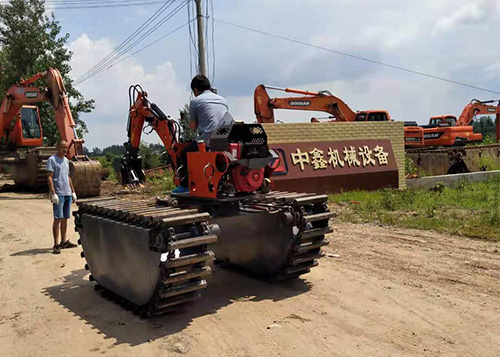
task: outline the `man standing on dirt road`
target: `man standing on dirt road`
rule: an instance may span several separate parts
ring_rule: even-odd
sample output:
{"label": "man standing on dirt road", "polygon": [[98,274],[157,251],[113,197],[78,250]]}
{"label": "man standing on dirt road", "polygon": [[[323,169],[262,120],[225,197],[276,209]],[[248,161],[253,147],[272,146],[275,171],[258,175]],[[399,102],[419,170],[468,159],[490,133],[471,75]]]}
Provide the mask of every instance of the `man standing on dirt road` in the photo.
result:
{"label": "man standing on dirt road", "polygon": [[[57,145],[57,153],[49,158],[46,166],[48,173],[48,182],[53,208],[54,219],[52,228],[54,241],[53,254],[60,254],[60,249],[77,247],[77,245],[70,242],[67,238],[67,222],[70,217],[72,200],[76,202],[77,198],[69,172],[69,161],[65,156],[68,149],[68,144],[65,140],[60,140]],[[61,235],[61,242],[59,245],[59,232]]]}

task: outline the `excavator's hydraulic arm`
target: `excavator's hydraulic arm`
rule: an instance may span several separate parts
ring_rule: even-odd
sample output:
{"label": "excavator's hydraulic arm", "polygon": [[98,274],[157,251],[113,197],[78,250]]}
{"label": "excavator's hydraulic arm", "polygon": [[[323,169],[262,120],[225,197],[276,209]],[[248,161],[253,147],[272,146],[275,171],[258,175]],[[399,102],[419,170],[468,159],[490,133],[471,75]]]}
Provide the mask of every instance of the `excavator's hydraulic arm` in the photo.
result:
{"label": "excavator's hydraulic arm", "polygon": [[[314,111],[318,111],[328,113],[330,121],[334,122],[371,121],[391,121],[390,117],[387,111],[379,110],[359,111],[355,112],[341,99],[333,95],[328,91],[323,91],[317,92],[287,88],[274,87],[261,84],[257,86],[254,92],[254,108],[255,114],[259,123],[275,123],[274,109],[281,109]],[[270,98],[267,89],[283,91],[287,93],[291,93],[303,95],[302,97],[294,97]],[[312,118],[310,122],[319,122],[318,118]]]}
{"label": "excavator's hydraulic arm", "polygon": [[[288,88],[283,88],[267,86],[262,84],[256,87],[254,94],[254,110],[259,123],[275,123],[274,113],[274,109],[308,110],[309,111],[321,111],[329,114],[337,121],[354,121],[356,117],[356,113],[350,109],[348,105],[339,98],[334,96],[328,91],[315,92]],[[304,97],[270,98],[266,89],[280,90],[289,93],[302,94]]]}
{"label": "excavator's hydraulic arm", "polygon": [[[481,101],[474,99],[465,106],[455,126],[468,126],[477,115],[494,115],[500,113],[500,100]],[[496,105],[492,104],[496,102]]]}
{"label": "excavator's hydraulic arm", "polygon": [[151,127],[157,133],[165,148],[170,158],[170,162],[173,169],[177,168],[177,153],[182,145],[178,143],[178,138],[179,128],[177,123],[162,112],[158,106],[148,100],[147,92],[143,91],[139,84],[129,88],[129,98],[131,99],[127,129],[128,141],[125,145],[126,151],[120,166],[122,184],[127,184],[136,185],[144,181],[145,177],[142,167],[142,159],[139,155],[139,149],[141,137],[145,124]]}

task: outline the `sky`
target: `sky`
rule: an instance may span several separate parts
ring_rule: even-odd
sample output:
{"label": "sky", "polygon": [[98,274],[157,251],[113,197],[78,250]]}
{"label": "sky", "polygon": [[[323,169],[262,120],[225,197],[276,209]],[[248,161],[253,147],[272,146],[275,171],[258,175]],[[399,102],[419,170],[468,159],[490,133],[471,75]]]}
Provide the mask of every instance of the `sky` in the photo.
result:
{"label": "sky", "polygon": [[[223,20],[308,43],[500,92],[500,0],[283,0],[213,0],[213,18]],[[500,95],[420,76],[238,28],[219,22],[213,22],[213,43],[211,21],[208,36],[210,78],[221,95],[227,99],[231,114],[237,119],[254,123],[253,92],[258,84],[313,90],[328,90],[346,102],[354,110],[386,109],[393,119],[427,123],[429,116],[450,113],[458,116],[466,104],[473,98],[483,100],[500,99]],[[88,149],[125,143],[128,111],[128,89],[131,84],[139,84],[149,93],[149,98],[174,119],[179,117],[179,111],[191,98],[189,86],[193,74],[188,29],[184,28],[76,86],[87,99],[96,99],[95,110],[82,116],[90,129],[85,139]],[[147,6],[101,9],[52,9],[64,32],[70,34],[68,48],[73,52],[71,76],[78,78],[107,55],[148,19],[162,4]],[[132,53],[188,21],[188,11],[184,8],[126,54]],[[315,113],[283,110],[275,113],[276,118],[286,122],[308,121]],[[160,142],[153,133],[142,137],[149,142]],[[271,96],[284,96],[279,92],[273,92]]]}

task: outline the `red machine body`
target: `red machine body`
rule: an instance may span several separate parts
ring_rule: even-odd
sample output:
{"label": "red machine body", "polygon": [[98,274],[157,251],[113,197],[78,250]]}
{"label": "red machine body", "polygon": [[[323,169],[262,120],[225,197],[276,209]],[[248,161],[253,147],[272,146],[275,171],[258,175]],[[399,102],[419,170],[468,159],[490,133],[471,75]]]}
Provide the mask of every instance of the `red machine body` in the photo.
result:
{"label": "red machine body", "polygon": [[[67,157],[70,161],[70,169],[76,192],[79,197],[90,197],[99,195],[101,179],[101,164],[97,161],[90,160],[84,153],[83,146],[84,141],[78,137],[75,130],[76,126],[72,115],[67,92],[60,72],[54,68],[49,68],[45,72],[37,74],[25,80],[21,80],[10,87],[0,105],[0,164],[8,164],[13,165],[10,173],[16,185],[34,188],[40,188],[47,185],[45,165],[48,158],[55,153],[55,148],[43,147],[43,133],[38,108],[32,104],[43,102],[50,102],[53,110],[60,137],[68,143]],[[46,78],[47,88],[34,87],[33,83],[42,78]]]}
{"label": "red machine body", "polygon": [[[341,99],[333,95],[328,91],[313,92],[313,91],[267,86],[262,84],[257,86],[254,92],[254,110],[259,123],[275,123],[274,109],[302,110],[307,111],[321,111],[329,114],[329,118],[331,122],[342,121],[340,122],[365,121],[391,121],[388,111],[382,110],[376,110],[354,111]],[[282,91],[287,93],[291,93],[303,95],[302,97],[292,97],[270,98],[267,89]],[[311,122],[319,122],[318,118],[311,118]]]}
{"label": "red machine body", "polygon": [[430,118],[428,125],[420,126],[405,126],[405,146],[417,148],[422,147],[449,146],[462,146],[466,144],[481,142],[483,138],[481,133],[474,133],[473,128],[470,124],[477,115],[500,115],[500,101],[496,100],[484,101],[474,99],[466,105],[458,119],[453,114],[434,116]]}
{"label": "red machine body", "polygon": [[[56,69],[50,68],[45,72],[39,73],[10,87],[1,104],[0,115],[0,147],[12,148],[41,146],[43,142],[42,130],[38,110],[30,104],[49,101],[52,105],[61,138],[68,142],[69,146],[67,157],[71,159],[83,155],[83,141],[76,136],[75,129],[76,125],[73,119],[70,108],[66,90],[60,72]],[[47,90],[31,85],[36,81],[42,78],[47,78],[48,88]]]}
{"label": "red machine body", "polygon": [[[222,126],[213,133],[210,143],[211,151],[207,150],[207,143],[198,143],[198,151],[187,153],[189,195],[193,197],[215,199],[247,194],[257,191],[267,182],[272,172],[271,165],[279,158],[276,154],[268,149],[266,133],[260,124],[233,123]],[[142,171],[141,158],[137,155],[144,124],[148,123],[158,134],[163,143],[168,154],[174,171],[174,184],[179,185],[179,177],[177,173],[180,165],[179,155],[187,144],[179,139],[179,125],[174,120],[170,119],[155,105],[147,100],[147,93],[138,86],[131,86],[135,99],[130,108],[129,115],[127,151],[121,165],[122,179],[122,184],[135,184],[144,180],[145,176]]]}

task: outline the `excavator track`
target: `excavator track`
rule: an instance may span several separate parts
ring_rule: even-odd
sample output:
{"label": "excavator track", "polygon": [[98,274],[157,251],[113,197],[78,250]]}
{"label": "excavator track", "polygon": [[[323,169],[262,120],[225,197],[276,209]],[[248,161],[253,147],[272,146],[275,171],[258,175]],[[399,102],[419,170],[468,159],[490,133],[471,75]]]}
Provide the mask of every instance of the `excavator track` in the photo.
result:
{"label": "excavator track", "polygon": [[329,212],[327,205],[328,195],[318,195],[306,193],[286,192],[273,192],[262,197],[258,197],[256,203],[261,202],[270,203],[274,206],[283,209],[291,209],[294,221],[293,232],[294,230],[293,244],[288,258],[280,274],[271,277],[271,280],[284,280],[293,279],[310,272],[311,268],[315,267],[320,263],[317,261],[325,255],[320,249],[330,243],[324,236],[334,231],[329,227],[329,219],[335,216],[335,212]]}
{"label": "excavator track", "polygon": [[87,260],[85,268],[91,272],[90,280],[97,282],[95,287],[103,296],[144,317],[166,313],[199,297],[202,290],[207,287],[206,277],[212,273],[212,263],[215,258],[250,274],[272,281],[280,281],[296,278],[309,272],[323,255],[321,248],[329,243],[324,236],[332,231],[328,224],[334,213],[328,211],[326,195],[289,192],[275,192],[266,194],[258,194],[219,205],[217,210],[181,198],[174,207],[170,197],[154,203],[111,198],[99,198],[80,201],[75,216],[76,229],[80,235],[79,243],[83,248],[82,256]]}
{"label": "excavator track", "polygon": [[[152,316],[168,312],[179,305],[193,301],[207,285],[205,277],[211,274],[211,266],[215,255],[207,249],[207,244],[216,242],[217,235],[213,234],[208,221],[209,217],[208,213],[200,213],[196,210],[168,207],[156,204],[107,198],[83,201],[78,204],[78,211],[74,213],[76,228],[81,237],[79,242],[83,247],[82,257],[88,259],[85,268],[91,271],[90,279],[96,281],[96,290],[100,291],[101,295],[144,317]],[[113,241],[111,235],[85,234],[96,224],[98,230],[114,231],[120,239]],[[143,287],[131,293],[127,290],[134,283]],[[128,247],[120,244],[119,240],[125,240],[124,245],[130,245],[131,250],[127,252]],[[147,246],[151,253],[144,252],[143,246]],[[96,251],[95,246],[101,247],[102,251]],[[140,254],[146,259],[137,259]],[[117,257],[123,261],[113,261]],[[117,275],[109,277],[112,273]]]}
{"label": "excavator track", "polygon": [[39,189],[47,186],[47,174],[46,165],[48,158],[56,153],[56,147],[37,147],[39,148],[32,149],[23,154],[19,153],[18,156],[23,158],[18,160],[17,162],[13,164],[11,175],[16,185],[22,186],[34,189]]}
{"label": "excavator track", "polygon": [[441,175],[481,171],[486,170],[481,166],[482,158],[489,157],[498,164],[500,161],[500,144],[490,144],[486,145],[473,145],[461,146],[439,147],[406,148],[406,156],[413,161],[414,165],[428,175]]}

